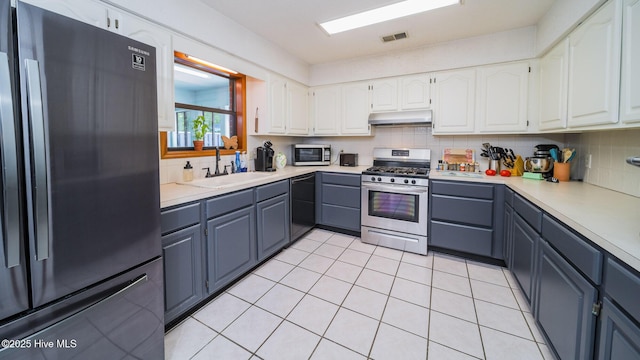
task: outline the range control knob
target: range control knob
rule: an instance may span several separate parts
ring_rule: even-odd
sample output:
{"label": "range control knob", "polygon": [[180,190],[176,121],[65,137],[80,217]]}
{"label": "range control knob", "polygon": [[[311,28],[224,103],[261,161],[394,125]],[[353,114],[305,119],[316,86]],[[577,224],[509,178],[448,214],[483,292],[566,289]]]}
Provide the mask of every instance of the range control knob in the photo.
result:
{"label": "range control knob", "polygon": [[406,178],[404,181],[405,184],[408,184],[409,182],[408,178],[407,180]]}
{"label": "range control knob", "polygon": [[375,177],[371,177],[371,181],[375,181],[377,179]]}
{"label": "range control knob", "polygon": [[383,180],[379,177],[378,176],[377,181],[381,181]]}
{"label": "range control knob", "polygon": [[390,182],[394,183],[392,182],[395,182],[395,180],[396,179],[392,178],[391,177]]}
{"label": "range control knob", "polygon": [[412,184],[416,184],[416,180],[412,180],[411,182]]}

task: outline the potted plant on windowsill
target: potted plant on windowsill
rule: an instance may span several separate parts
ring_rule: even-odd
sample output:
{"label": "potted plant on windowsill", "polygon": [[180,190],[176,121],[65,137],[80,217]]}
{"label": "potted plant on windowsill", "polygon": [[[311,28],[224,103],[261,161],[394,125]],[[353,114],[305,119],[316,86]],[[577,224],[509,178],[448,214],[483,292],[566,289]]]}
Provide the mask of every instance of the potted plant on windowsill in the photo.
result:
{"label": "potted plant on windowsill", "polygon": [[193,122],[193,127],[195,140],[193,140],[194,148],[195,151],[202,151],[204,144],[204,135],[208,132],[210,128],[208,124],[207,124],[203,115],[199,115]]}

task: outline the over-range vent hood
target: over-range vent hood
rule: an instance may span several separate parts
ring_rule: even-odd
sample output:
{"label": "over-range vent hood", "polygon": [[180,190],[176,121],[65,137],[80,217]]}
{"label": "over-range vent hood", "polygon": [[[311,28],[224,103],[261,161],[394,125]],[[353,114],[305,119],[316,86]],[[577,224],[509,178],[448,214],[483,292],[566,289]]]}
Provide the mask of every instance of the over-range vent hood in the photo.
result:
{"label": "over-range vent hood", "polygon": [[432,118],[432,110],[414,110],[412,111],[402,111],[378,113],[370,113],[368,123],[373,126],[380,126],[387,125],[385,126],[400,125],[423,125],[423,126],[431,124]]}

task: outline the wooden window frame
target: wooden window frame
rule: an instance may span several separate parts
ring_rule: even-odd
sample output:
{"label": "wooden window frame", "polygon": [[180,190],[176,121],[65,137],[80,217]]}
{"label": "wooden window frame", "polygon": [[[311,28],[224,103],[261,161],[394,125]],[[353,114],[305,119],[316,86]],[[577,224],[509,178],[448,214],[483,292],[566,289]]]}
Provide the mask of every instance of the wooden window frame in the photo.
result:
{"label": "wooden window frame", "polygon": [[[238,141],[238,149],[228,149],[220,148],[220,155],[233,155],[237,151],[247,151],[247,140],[246,121],[245,117],[246,111],[246,76],[241,74],[235,75],[225,73],[200,64],[187,61],[183,53],[175,52],[176,62],[185,63],[192,67],[219,75],[235,79],[235,97],[236,125]],[[205,149],[201,151],[189,150],[168,150],[167,131],[162,131],[159,135],[160,154],[162,159],[171,159],[196,157],[215,156],[215,149]]]}

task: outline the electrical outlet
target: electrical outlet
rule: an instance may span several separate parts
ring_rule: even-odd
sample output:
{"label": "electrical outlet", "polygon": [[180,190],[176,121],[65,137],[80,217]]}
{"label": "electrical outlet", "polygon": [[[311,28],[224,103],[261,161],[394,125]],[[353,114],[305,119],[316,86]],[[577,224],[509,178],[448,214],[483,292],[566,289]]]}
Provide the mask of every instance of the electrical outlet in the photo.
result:
{"label": "electrical outlet", "polygon": [[591,169],[592,165],[592,154],[588,154],[587,156],[586,163],[586,168]]}

